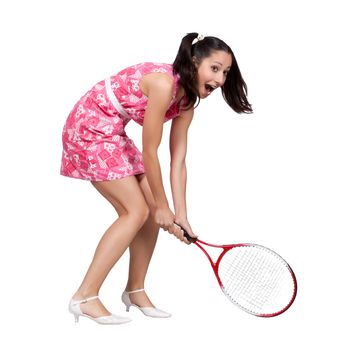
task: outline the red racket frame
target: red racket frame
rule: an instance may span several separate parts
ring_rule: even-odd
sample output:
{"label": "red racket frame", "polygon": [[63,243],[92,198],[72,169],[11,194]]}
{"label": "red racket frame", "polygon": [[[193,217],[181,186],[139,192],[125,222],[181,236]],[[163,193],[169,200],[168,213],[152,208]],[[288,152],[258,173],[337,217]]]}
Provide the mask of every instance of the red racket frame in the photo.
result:
{"label": "red racket frame", "polygon": [[[194,244],[201,249],[208,259],[211,265],[218,282],[222,290],[224,291],[224,288],[219,276],[218,271],[219,266],[220,262],[223,257],[228,251],[237,247],[248,246],[255,246],[270,250],[270,249],[254,244],[241,244],[219,245],[211,244],[190,236],[181,226],[177,224],[184,232],[184,236],[189,242]],[[266,318],[274,317],[280,315],[289,309],[293,303],[296,297],[297,291],[297,281],[294,273],[290,266],[286,263],[284,259],[277,254],[278,253],[272,252],[281,258],[286,264],[291,274],[293,280],[294,286],[294,293],[289,303],[281,310],[272,314],[261,314],[251,313],[256,316]],[[213,260],[209,254],[201,244],[211,247],[224,249],[223,250],[215,262]],[[243,308],[245,311],[250,312]],[[237,303],[236,305],[240,307]]]}

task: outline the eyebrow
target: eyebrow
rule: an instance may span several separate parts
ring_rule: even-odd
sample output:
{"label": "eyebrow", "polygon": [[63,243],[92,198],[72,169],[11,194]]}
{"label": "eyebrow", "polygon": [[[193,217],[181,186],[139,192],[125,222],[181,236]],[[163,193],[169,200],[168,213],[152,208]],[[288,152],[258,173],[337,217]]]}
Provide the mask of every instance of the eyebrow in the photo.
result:
{"label": "eyebrow", "polygon": [[[220,65],[221,67],[222,65],[222,63],[218,62],[219,61],[214,61],[214,63],[216,63]],[[232,66],[228,66],[227,69],[230,69],[231,67]]]}

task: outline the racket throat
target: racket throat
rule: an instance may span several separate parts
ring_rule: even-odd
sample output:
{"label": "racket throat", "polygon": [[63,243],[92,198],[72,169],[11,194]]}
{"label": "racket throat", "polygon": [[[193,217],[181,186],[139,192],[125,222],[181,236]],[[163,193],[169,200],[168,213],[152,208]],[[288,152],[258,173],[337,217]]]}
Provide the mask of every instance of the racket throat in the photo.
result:
{"label": "racket throat", "polygon": [[202,247],[198,242],[194,242],[202,251],[205,254],[209,261],[211,265],[215,275],[221,288],[223,288],[223,286],[218,273],[218,269],[219,263],[223,255],[226,253],[227,249],[221,246],[214,246],[206,245],[206,248]]}

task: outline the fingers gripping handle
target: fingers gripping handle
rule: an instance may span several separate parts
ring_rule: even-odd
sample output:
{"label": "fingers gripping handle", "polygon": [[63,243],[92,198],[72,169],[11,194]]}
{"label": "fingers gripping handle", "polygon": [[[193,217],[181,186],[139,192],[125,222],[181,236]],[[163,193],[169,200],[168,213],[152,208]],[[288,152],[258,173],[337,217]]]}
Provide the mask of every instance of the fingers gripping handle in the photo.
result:
{"label": "fingers gripping handle", "polygon": [[197,241],[197,238],[190,236],[186,230],[179,224],[175,222],[176,225],[179,226],[184,233],[184,237],[191,243],[193,243]]}

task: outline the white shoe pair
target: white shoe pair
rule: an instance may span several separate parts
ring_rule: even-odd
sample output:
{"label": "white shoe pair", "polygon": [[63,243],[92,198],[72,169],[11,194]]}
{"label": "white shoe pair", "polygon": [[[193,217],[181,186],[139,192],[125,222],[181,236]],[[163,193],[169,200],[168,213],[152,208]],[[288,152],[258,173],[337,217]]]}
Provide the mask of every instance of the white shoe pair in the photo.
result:
{"label": "white shoe pair", "polygon": [[[75,300],[71,299],[69,306],[69,310],[74,316],[77,323],[80,316],[86,317],[100,324],[108,325],[121,324],[126,323],[131,321],[131,319],[126,317],[118,316],[113,314],[106,316],[97,317],[95,318],[83,313],[80,307],[80,304],[85,303],[91,300],[98,299],[98,295],[81,300]],[[151,307],[140,307],[130,302],[129,294],[139,292],[145,289],[138,289],[140,290],[130,291],[131,292],[124,291],[122,295],[122,300],[126,307],[126,311],[130,311],[129,310],[131,306],[135,307],[142,311],[144,315],[151,317],[158,318],[164,318],[169,317],[172,315],[157,308]]]}

